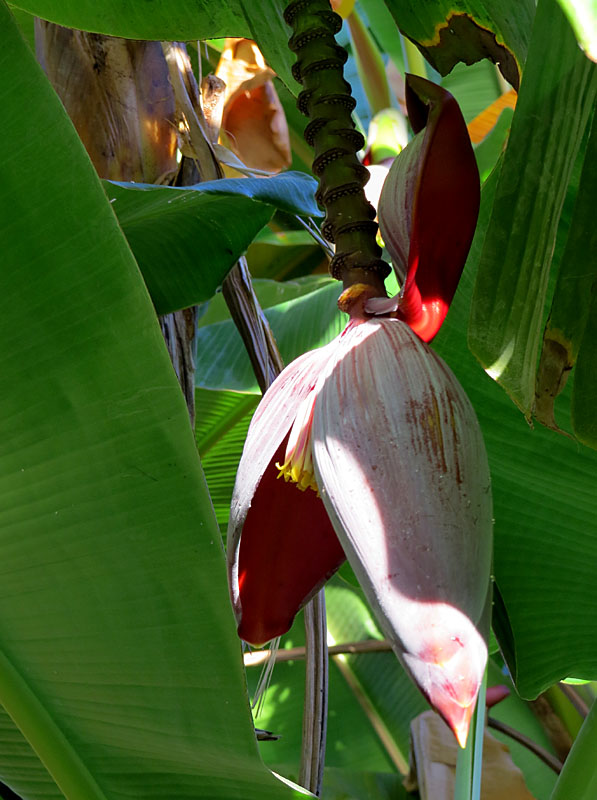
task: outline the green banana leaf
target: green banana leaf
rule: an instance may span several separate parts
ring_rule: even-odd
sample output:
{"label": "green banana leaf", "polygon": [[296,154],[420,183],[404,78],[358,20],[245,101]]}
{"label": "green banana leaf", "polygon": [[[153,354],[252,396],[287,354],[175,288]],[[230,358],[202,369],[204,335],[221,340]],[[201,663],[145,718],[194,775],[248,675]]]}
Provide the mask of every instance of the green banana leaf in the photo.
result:
{"label": "green banana leaf", "polygon": [[297,794],[272,776],[259,759],[246,699],[240,653],[227,592],[221,543],[183,401],[141,276],[93,169],[68,118],[4,5],[0,3],[3,148],[0,157],[0,236],[3,261],[0,298],[3,346],[0,367],[2,378],[0,480],[1,506],[0,681],[1,728],[0,779],[25,797],[113,800],[124,797],[231,798],[284,798]]}
{"label": "green banana leaf", "polygon": [[321,800],[369,800],[412,800],[413,795],[408,793],[402,784],[403,780],[400,775],[389,773],[379,773],[333,768],[325,768]]}
{"label": "green banana leaf", "polygon": [[597,361],[595,344],[597,340],[597,284],[593,284],[591,296],[591,301],[578,358],[572,398],[572,425],[579,440],[597,450],[597,420],[595,414],[595,398],[597,394]]}
{"label": "green banana leaf", "polygon": [[487,60],[482,60],[468,67],[461,63],[456,65],[449,74],[442,78],[441,85],[455,97],[458,103],[467,124],[499,97],[502,91],[498,81],[496,67]]}
{"label": "green banana leaf", "polygon": [[441,75],[446,75],[458,61],[471,64],[483,58],[489,58],[499,65],[504,77],[517,89],[526,57],[535,6],[533,0],[503,0],[487,3],[482,0],[437,0],[431,3],[422,3],[415,0],[386,0],[386,4],[392,13],[402,33],[417,45],[426,58]]}
{"label": "green banana leaf", "polygon": [[242,178],[220,180],[183,188],[103,181],[104,188],[142,273],[157,312],[163,314],[201,302],[210,298],[258,233],[272,218],[276,209],[299,215],[319,217],[321,213],[314,200],[316,181],[304,173],[288,172],[268,179]]}
{"label": "green banana leaf", "polygon": [[597,61],[597,5],[594,0],[558,0],[562,9],[566,14],[575,33],[579,42],[587,54],[593,61]]}
{"label": "green banana leaf", "polygon": [[[280,285],[273,281],[255,281],[256,293],[265,310],[265,315],[273,328],[284,362],[288,363],[307,350],[328,342],[342,331],[346,318],[337,309],[337,300],[342,287],[337,282],[325,276],[312,276]],[[260,393],[247,355],[234,325],[230,319],[221,320],[222,301],[217,298],[210,302],[208,315],[201,319],[197,337],[196,386],[200,388],[243,392]],[[270,300],[275,297],[277,303],[269,305]],[[211,311],[212,305],[217,303],[216,309]],[[310,287],[315,290],[305,294]]]}
{"label": "green banana leaf", "polygon": [[594,756],[597,743],[597,702],[594,702],[590,712],[584,722],[582,727],[566,761],[550,800],[592,800],[597,792],[597,769]]}
{"label": "green banana leaf", "polygon": [[259,398],[255,395],[197,389],[195,393],[196,409],[195,435],[199,454],[206,476],[210,495],[218,523],[224,535],[228,522],[233,485],[237,469],[249,424]]}
{"label": "green banana leaf", "polygon": [[[534,417],[546,426],[557,429],[555,414],[558,396],[569,378],[574,375],[573,395],[578,387],[576,380],[580,371],[571,372],[577,360],[587,321],[591,302],[591,287],[597,275],[597,265],[590,256],[596,250],[591,246],[593,194],[597,179],[597,173],[593,164],[597,138],[585,136],[578,153],[560,217],[550,276],[551,307],[544,330],[536,381]],[[582,394],[582,406],[591,417],[592,396]]]}
{"label": "green banana leaf", "polygon": [[546,312],[545,308],[552,258],[561,211],[577,153],[597,97],[597,66],[588,61],[578,46],[572,31],[555,0],[540,0],[523,83],[516,109],[479,268],[471,312],[469,346],[491,376],[498,380],[526,416],[530,418],[535,397],[536,365]]}
{"label": "green banana leaf", "polygon": [[597,231],[594,224],[594,201],[597,184],[597,124],[594,119],[587,146],[573,218],[561,264],[549,319],[544,336],[544,349],[548,341],[553,341],[562,348],[566,368],[578,361],[575,371],[572,403],[573,407],[572,421],[575,434],[584,443],[597,449],[597,428],[595,420],[595,398],[597,394],[597,366],[595,354],[597,307],[591,293],[597,283],[597,264],[594,256],[597,251]]}

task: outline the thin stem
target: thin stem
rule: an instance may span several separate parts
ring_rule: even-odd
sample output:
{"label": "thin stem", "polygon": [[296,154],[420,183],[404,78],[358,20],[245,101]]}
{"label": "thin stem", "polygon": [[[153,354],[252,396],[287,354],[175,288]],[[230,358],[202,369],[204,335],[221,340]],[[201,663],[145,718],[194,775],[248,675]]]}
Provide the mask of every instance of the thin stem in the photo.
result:
{"label": "thin stem", "polygon": [[312,237],[324,250],[330,259],[334,257],[334,250],[326,240],[324,239],[316,225],[309,218],[307,221],[303,220],[300,216],[296,215],[296,219],[306,230]]}
{"label": "thin stem", "polygon": [[558,774],[559,774],[563,766],[562,762],[531,739],[510,726],[490,716],[488,719],[488,727],[503,733],[524,746],[536,755],[548,766]]}
{"label": "thin stem", "polygon": [[559,682],[558,687],[561,692],[574,707],[579,714],[583,719],[587,717],[589,712],[589,707],[574,688],[574,687],[568,684],[560,683]]}
{"label": "thin stem", "polygon": [[[388,652],[392,650],[391,644],[386,640],[363,640],[330,646],[328,649],[330,656],[349,654],[380,652]],[[296,660],[301,660],[305,658],[305,647],[295,647],[291,648],[278,650],[275,656],[275,662],[281,662]],[[244,663],[246,667],[261,666],[270,656],[271,650],[261,650],[244,653]]]}
{"label": "thin stem", "polygon": [[299,783],[317,796],[320,794],[324,767],[327,724],[328,689],[328,654],[326,642],[326,621],[325,594],[323,588],[304,609],[307,660],[303,721],[303,733],[301,762],[299,774]]}

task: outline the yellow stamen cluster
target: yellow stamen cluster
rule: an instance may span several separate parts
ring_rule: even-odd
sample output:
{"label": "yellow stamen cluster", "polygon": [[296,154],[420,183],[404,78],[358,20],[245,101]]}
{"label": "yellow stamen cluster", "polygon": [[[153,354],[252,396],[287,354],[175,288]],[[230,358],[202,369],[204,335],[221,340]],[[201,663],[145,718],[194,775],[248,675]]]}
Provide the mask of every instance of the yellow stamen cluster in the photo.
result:
{"label": "yellow stamen cluster", "polygon": [[286,482],[293,481],[301,491],[305,491],[309,488],[319,493],[314,474],[311,441],[311,429],[316,392],[312,391],[300,406],[290,433],[285,455],[285,460],[283,464],[276,463],[276,467],[279,471],[278,478],[283,477]]}
{"label": "yellow stamen cluster", "polygon": [[276,467],[279,471],[278,478],[283,477],[286,482],[290,481],[294,482],[301,491],[306,491],[309,487],[318,493],[318,489],[312,467],[312,462],[309,454],[308,458],[304,459],[302,463],[298,463],[292,459],[292,456],[285,461],[282,465],[276,462]]}

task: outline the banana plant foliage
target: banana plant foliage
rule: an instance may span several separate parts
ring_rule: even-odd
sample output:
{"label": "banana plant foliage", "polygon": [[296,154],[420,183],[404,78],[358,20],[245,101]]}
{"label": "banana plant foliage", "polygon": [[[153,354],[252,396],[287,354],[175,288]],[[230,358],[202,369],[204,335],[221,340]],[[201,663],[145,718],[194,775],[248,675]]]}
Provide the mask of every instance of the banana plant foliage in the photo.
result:
{"label": "banana plant foliage", "polygon": [[[0,67],[3,120],[0,159],[1,323],[2,331],[0,418],[1,564],[0,623],[0,779],[24,798],[279,798],[299,795],[263,767],[255,742],[232,611],[228,600],[220,532],[236,469],[233,447],[217,445],[218,431],[244,426],[235,440],[238,453],[255,401],[255,387],[222,317],[202,329],[221,350],[199,363],[200,395],[231,387],[250,393],[221,404],[197,436],[216,503],[216,520],[182,400],[161,340],[147,286],[112,210],[74,131],[15,24],[30,31],[29,12],[57,22],[107,34],[156,39],[252,35],[291,92],[296,92],[279,0],[263,0],[258,15],[249,0],[141,3],[136,0],[20,0],[14,13],[0,0]],[[547,313],[574,322],[573,292],[582,278],[583,330],[579,336],[578,363],[554,407],[559,427],[594,445],[596,302],[588,298],[596,271],[592,249],[582,241],[596,196],[591,159],[584,165],[568,241],[560,212],[565,186],[551,185],[551,157],[571,195],[572,153],[595,152],[589,133],[595,88],[595,67],[578,48],[561,6],[588,54],[594,58],[595,10],[579,0],[541,0],[531,39],[534,3],[466,1],[458,20],[446,16],[447,3],[361,2],[361,7],[384,8],[385,37],[398,55],[398,27],[444,72],[450,59],[469,62],[490,53],[504,63],[512,84],[524,74],[507,153],[484,187],[479,229],[459,288],[433,349],[450,365],[475,407],[486,443],[494,493],[495,538],[493,626],[519,694],[530,699],[564,676],[597,678],[596,492],[597,453],[571,439],[527,422],[467,348],[468,315],[473,307],[473,340],[479,337],[482,305],[511,324],[525,371],[517,380],[526,413],[532,405],[533,371]],[[349,785],[362,796],[387,796],[397,787],[375,776],[398,767],[370,730],[357,741],[342,729],[371,720],[361,711],[341,717],[355,693],[339,693],[331,726],[331,767],[362,769],[363,781],[346,785],[346,774],[335,777],[339,795]],[[335,337],[345,324],[335,307],[336,287],[320,284],[310,303],[307,292],[267,311],[274,327],[282,323],[288,338],[288,360]],[[515,254],[505,265],[499,235],[517,207],[548,231],[546,261],[533,262],[517,235],[508,245]],[[521,260],[523,278],[536,287],[545,314],[533,317],[530,339],[513,313]],[[591,790],[592,774],[573,776],[573,761],[560,782],[560,797]],[[281,684],[270,698],[273,722],[298,698],[278,674]],[[269,749],[267,761],[292,779],[297,769]],[[576,752],[589,752],[594,738],[594,712]],[[194,281],[204,295],[179,297],[170,307],[189,304],[213,291]],[[517,192],[507,185],[522,162],[527,170]],[[405,760],[408,733],[401,717],[399,750]],[[540,800],[549,800],[548,782],[532,790]],[[387,729],[396,723],[386,706],[379,713]],[[458,66],[444,82],[456,95]],[[547,185],[550,203],[545,204],[532,187]],[[355,668],[354,685],[367,688],[367,676]],[[539,106],[549,131],[534,121],[534,105]],[[504,284],[486,282],[504,269]],[[493,339],[498,357],[509,343]],[[368,622],[357,634],[377,636]],[[332,619],[339,638],[346,629]]]}
{"label": "banana plant foliage", "polygon": [[112,798],[121,797],[291,797],[295,792],[266,771],[259,758],[242,679],[242,666],[227,594],[221,541],[182,399],[142,277],[78,137],[4,5],[0,7],[4,121],[1,174],[2,306],[2,453],[0,457],[2,572],[0,628],[1,779],[24,797]]}

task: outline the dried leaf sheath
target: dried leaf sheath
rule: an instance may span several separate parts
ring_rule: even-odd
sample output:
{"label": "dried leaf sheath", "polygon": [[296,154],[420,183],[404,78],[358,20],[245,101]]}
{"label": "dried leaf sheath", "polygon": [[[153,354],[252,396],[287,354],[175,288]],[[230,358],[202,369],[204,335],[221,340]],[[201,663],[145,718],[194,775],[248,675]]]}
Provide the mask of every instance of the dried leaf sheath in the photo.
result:
{"label": "dried leaf sheath", "polygon": [[228,38],[216,71],[216,76],[225,82],[225,92],[222,122],[222,131],[226,143],[245,165],[265,171],[277,172],[290,166],[292,160],[288,127],[283,109],[272,80],[274,73],[267,65],[257,45],[252,40]]}
{"label": "dried leaf sheath", "polygon": [[104,178],[154,183],[162,176],[176,169],[177,134],[175,124],[175,101],[160,43],[128,40],[74,30],[36,19],[36,47],[37,57],[62,101],[77,130],[99,175]]}

